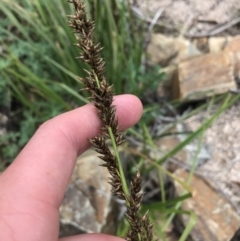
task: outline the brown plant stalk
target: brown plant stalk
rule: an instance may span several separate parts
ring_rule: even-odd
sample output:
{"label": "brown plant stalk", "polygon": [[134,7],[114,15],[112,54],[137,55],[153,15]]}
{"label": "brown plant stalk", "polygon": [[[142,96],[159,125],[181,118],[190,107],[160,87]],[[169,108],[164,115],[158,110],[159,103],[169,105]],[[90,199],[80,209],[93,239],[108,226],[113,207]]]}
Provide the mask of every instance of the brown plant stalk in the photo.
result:
{"label": "brown plant stalk", "polygon": [[[97,113],[103,124],[102,131],[100,135],[91,139],[90,141],[94,148],[102,156],[98,156],[105,162],[102,166],[106,167],[111,175],[110,182],[113,194],[125,201],[127,209],[126,216],[130,226],[125,238],[128,241],[152,241],[152,225],[146,213],[142,218],[139,214],[139,210],[141,205],[142,196],[141,189],[141,179],[140,174],[138,171],[130,186],[130,192],[128,189],[117,149],[117,146],[121,145],[124,141],[123,135],[119,130],[118,120],[115,115],[116,109],[113,103],[113,87],[108,85],[104,76],[104,62],[100,55],[101,49],[98,44],[94,44],[93,37],[94,23],[90,20],[87,17],[84,4],[79,0],[70,0],[69,2],[74,5],[75,14],[70,16],[69,26],[73,29],[77,40],[77,45],[80,50],[80,55],[78,58],[82,60],[89,65],[91,70],[86,71],[88,76],[85,78],[80,78],[80,80],[84,85],[84,89],[90,93],[90,97],[96,108]],[[107,145],[107,140],[111,140],[115,152],[112,153],[108,144]]]}

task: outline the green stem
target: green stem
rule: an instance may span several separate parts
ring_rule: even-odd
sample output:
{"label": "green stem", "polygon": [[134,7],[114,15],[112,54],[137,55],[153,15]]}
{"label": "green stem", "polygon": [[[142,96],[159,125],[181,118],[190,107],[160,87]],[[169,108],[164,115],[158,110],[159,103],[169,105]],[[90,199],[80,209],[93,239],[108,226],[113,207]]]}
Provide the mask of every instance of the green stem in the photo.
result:
{"label": "green stem", "polygon": [[121,161],[119,155],[118,149],[116,143],[112,130],[112,128],[110,127],[108,127],[108,132],[109,136],[110,136],[114,151],[118,164],[120,176],[121,181],[123,188],[124,193],[125,195],[129,195],[129,191],[127,185],[125,177],[123,170]]}
{"label": "green stem", "polygon": [[[124,193],[125,195],[129,195],[129,191],[127,185],[125,176],[123,170],[121,161],[119,155],[118,149],[116,143],[115,138],[113,134],[112,129],[111,127],[108,127],[108,132],[109,136],[110,136],[114,151],[118,164],[119,172],[120,177],[123,188]],[[94,71],[93,73],[95,77],[95,80],[97,84],[98,88],[100,88],[100,86],[99,81],[97,76]]]}

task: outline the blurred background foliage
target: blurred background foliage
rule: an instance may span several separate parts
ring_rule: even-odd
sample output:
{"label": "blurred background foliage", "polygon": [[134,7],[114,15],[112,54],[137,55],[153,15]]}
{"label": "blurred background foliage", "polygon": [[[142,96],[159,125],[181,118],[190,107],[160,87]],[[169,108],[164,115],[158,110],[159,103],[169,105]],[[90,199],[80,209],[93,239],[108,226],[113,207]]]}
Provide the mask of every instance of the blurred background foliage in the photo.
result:
{"label": "blurred background foliage", "polygon": [[[2,154],[11,160],[30,138],[40,123],[60,113],[82,105],[88,102],[86,94],[78,90],[82,87],[77,76],[84,76],[85,65],[76,59],[79,50],[73,45],[76,41],[74,35],[68,25],[67,15],[72,13],[71,5],[65,0],[40,1],[22,0],[15,1],[11,0],[3,0],[1,4],[0,17],[1,22],[0,31],[0,44],[1,48],[0,61],[0,89],[1,107],[10,119],[11,127],[6,135],[0,139],[3,145]],[[116,94],[125,93],[132,93],[141,97],[144,91],[155,87],[156,81],[160,79],[159,67],[146,68],[143,64],[144,54],[142,50],[144,39],[144,23],[133,17],[129,7],[128,1],[108,0],[101,1],[95,0],[86,1],[88,15],[95,21],[95,39],[96,43],[100,42],[103,47],[103,56],[106,62],[106,77],[109,82],[114,85]]]}

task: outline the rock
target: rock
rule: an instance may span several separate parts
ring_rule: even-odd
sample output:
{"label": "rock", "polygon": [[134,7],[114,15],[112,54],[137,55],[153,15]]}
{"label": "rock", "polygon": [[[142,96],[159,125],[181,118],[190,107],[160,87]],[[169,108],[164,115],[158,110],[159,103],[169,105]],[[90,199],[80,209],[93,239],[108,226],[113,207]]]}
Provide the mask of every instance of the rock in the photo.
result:
{"label": "rock", "polygon": [[230,241],[239,241],[240,239],[240,228],[239,228],[231,239]]}
{"label": "rock", "polygon": [[237,82],[238,88],[240,88],[240,36],[238,36],[230,40],[224,49],[224,52],[231,53],[233,54],[234,67],[233,68],[235,81]]}
{"label": "rock", "polygon": [[99,166],[102,162],[94,151],[88,151],[77,160],[76,166],[62,204],[60,208],[61,228],[61,236],[74,235],[72,234],[88,233],[94,232],[95,233],[101,232],[111,234],[115,233],[115,222],[118,217],[117,203],[112,198],[110,183],[108,183],[109,179],[109,174],[106,168]]}
{"label": "rock", "polygon": [[148,46],[147,49],[147,53],[149,60],[153,63],[157,63],[161,65],[161,66],[165,66],[169,64],[170,60],[177,56],[178,52],[173,43],[173,39],[165,36],[161,34],[153,34],[151,37],[151,41]]}
{"label": "rock", "polygon": [[[239,137],[240,127],[239,123],[240,121],[240,103],[238,100],[234,105],[225,110],[219,117],[205,132],[203,137],[202,142],[208,149],[211,155],[207,162],[203,163],[198,170],[201,173],[206,175],[215,181],[219,190],[227,197],[238,210],[239,215],[240,213],[240,182],[239,184],[240,176],[240,152],[239,154],[240,146],[240,135]],[[219,105],[213,106],[212,110],[207,113],[203,110],[196,115],[189,118],[185,122],[186,125],[189,131],[194,131],[205,121],[209,114],[211,115],[215,113],[216,110],[218,110],[222,103],[217,104]]]}
{"label": "rock", "polygon": [[224,49],[230,40],[232,38],[230,37],[226,36],[228,37],[213,37],[209,38],[208,45],[209,43],[209,52],[212,53],[218,53],[224,50]]}
{"label": "rock", "polygon": [[240,52],[235,52],[233,55],[234,61],[233,72],[234,78],[238,87],[239,90],[240,86]]}
{"label": "rock", "polygon": [[226,47],[224,49],[225,52],[240,52],[240,36],[237,36],[231,39],[231,40],[227,42]]}
{"label": "rock", "polygon": [[[179,136],[175,135],[176,136],[170,135],[165,137],[158,139],[155,144],[160,147],[163,153],[167,153],[168,152],[181,143]],[[186,160],[187,164],[189,159],[187,151],[184,148],[182,149],[173,157],[184,162],[185,162]],[[176,133],[178,130],[178,128],[176,128]]]}
{"label": "rock", "polygon": [[194,56],[200,54],[200,53],[193,44],[189,41],[181,37],[176,38],[168,37],[165,36],[161,34],[154,34],[151,36],[151,40],[148,46],[147,50],[147,54],[149,59],[151,63],[159,64],[163,67],[164,67],[170,64],[176,64],[190,56]]}
{"label": "rock", "polygon": [[175,76],[173,85],[172,94],[175,99],[186,100],[196,100],[205,99],[206,97],[227,92],[230,89],[237,89],[236,83],[234,77],[234,69],[236,56],[232,53],[223,52],[221,53],[212,53],[201,56],[194,57],[180,63]]}
{"label": "rock", "polygon": [[[228,203],[226,199],[221,196],[205,181],[201,178],[195,175],[192,179],[191,184],[192,190],[192,198],[188,199],[183,202],[182,209],[186,211],[194,212],[196,214],[197,218],[196,224],[193,229],[188,240],[195,241],[228,241],[239,227],[240,220],[240,216],[236,212],[232,206]],[[182,232],[186,226],[189,220],[189,216],[185,215],[178,216],[174,219],[175,227],[179,229],[179,232]],[[182,170],[178,170],[174,173],[177,177],[185,181],[187,180],[189,173]],[[179,195],[183,193],[183,187],[179,183],[175,182],[176,189]]]}
{"label": "rock", "polygon": [[201,53],[204,54],[209,52],[209,41],[207,40],[210,40],[206,37],[200,37],[202,38],[197,38],[192,40],[192,42]]}
{"label": "rock", "polygon": [[171,98],[171,93],[172,81],[176,71],[176,64],[189,57],[190,56],[195,56],[200,54],[200,53],[192,42],[181,37],[176,38],[170,37],[165,36],[161,34],[152,34],[150,43],[147,48],[147,54],[149,63],[158,64],[162,67],[162,72],[166,73],[166,77],[165,81],[160,83],[157,89],[157,93],[160,98],[167,99]]}
{"label": "rock", "polygon": [[[186,145],[171,158],[170,157],[169,162],[166,163],[166,168],[172,172],[173,172],[177,169],[182,166],[186,166],[190,168],[192,166],[193,162],[197,154],[197,166],[201,165],[207,161],[211,156],[208,149],[207,144],[206,146],[204,142],[202,145],[199,151],[199,146],[198,139],[194,140],[190,143]],[[184,132],[187,133],[192,133],[193,130],[189,130],[187,125],[184,124],[186,123],[178,123],[175,127],[170,130],[170,133],[182,133],[178,135],[168,135],[159,139],[154,143],[162,150],[160,151],[162,152],[158,153],[158,158],[161,158],[161,156],[168,152],[172,150],[178,145],[185,140],[188,136],[188,134],[184,134]],[[164,130],[164,126],[162,123],[161,128],[162,129],[163,128]]]}

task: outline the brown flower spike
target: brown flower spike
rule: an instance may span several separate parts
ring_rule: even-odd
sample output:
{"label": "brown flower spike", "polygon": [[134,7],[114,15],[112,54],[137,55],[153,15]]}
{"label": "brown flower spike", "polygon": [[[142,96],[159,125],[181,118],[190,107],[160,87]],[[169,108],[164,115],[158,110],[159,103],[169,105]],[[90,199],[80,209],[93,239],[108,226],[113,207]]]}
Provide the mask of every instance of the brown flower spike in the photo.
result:
{"label": "brown flower spike", "polygon": [[[102,134],[90,140],[94,148],[102,156],[99,156],[104,162],[103,166],[107,167],[108,170],[111,175],[110,182],[113,194],[125,201],[127,209],[126,216],[130,226],[125,238],[128,241],[150,241],[153,239],[152,234],[152,225],[146,213],[142,218],[138,213],[140,208],[142,198],[141,189],[141,179],[139,171],[136,175],[130,186],[130,191],[128,190],[122,168],[117,149],[117,146],[121,145],[124,141],[122,133],[118,130],[119,128],[118,121],[115,115],[116,109],[113,105],[113,87],[108,85],[104,76],[104,62],[100,55],[101,49],[98,43],[96,46],[93,41],[93,37],[94,23],[86,17],[85,5],[80,0],[70,0],[69,2],[74,5],[75,14],[70,16],[69,26],[73,28],[77,41],[77,45],[80,50],[80,54],[79,58],[89,65],[91,71],[86,71],[88,75],[86,78],[80,78],[80,80],[84,85],[84,89],[90,93],[91,97],[90,97],[96,108],[99,117],[103,123]],[[114,153],[112,153],[107,143],[107,140],[111,140],[114,149]]]}

